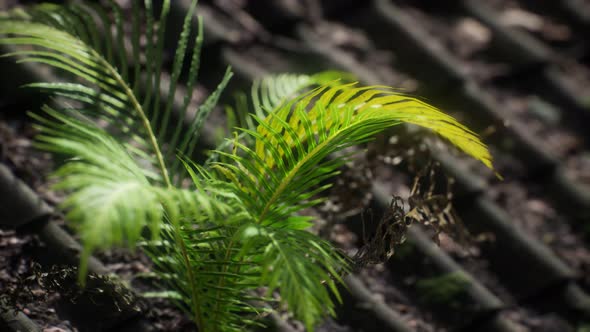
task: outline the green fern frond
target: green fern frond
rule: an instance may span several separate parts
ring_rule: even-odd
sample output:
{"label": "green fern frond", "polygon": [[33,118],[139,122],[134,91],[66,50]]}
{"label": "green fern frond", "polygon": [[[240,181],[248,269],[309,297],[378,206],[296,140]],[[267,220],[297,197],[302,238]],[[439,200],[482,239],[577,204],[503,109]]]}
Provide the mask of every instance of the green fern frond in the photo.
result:
{"label": "green fern frond", "polygon": [[[254,295],[250,292],[259,285],[260,268],[258,263],[250,259],[237,260],[240,250],[238,243],[232,244],[240,226],[249,220],[249,216],[240,209],[240,203],[236,197],[213,189],[198,197],[200,203],[199,207],[203,210],[214,207],[215,215],[207,215],[198,212],[177,214],[180,218],[165,224],[159,239],[141,243],[144,250],[151,258],[159,272],[160,283],[163,289],[174,289],[179,296],[174,300],[190,314],[201,330],[208,331],[240,331],[246,326],[256,322],[250,319],[268,310],[256,303],[268,302],[268,299]],[[195,206],[190,199],[176,201],[179,207],[185,204]],[[178,245],[180,241],[188,245],[184,248]],[[189,257],[189,268],[187,268],[186,257]],[[181,227],[170,227],[169,224],[176,224]],[[224,202],[220,210],[218,202]],[[225,199],[220,199],[219,194],[223,195]]]}
{"label": "green fern frond", "polygon": [[312,87],[344,80],[350,81],[354,79],[351,74],[337,71],[326,71],[311,75],[286,73],[266,76],[253,82],[250,93],[250,100],[251,104],[249,108],[245,95],[239,93],[236,97],[236,107],[226,106],[226,112],[240,121],[236,121],[238,126],[255,130],[257,125],[248,114],[253,113],[261,119],[265,117],[284,101],[293,98],[306,89]]}
{"label": "green fern frond", "polygon": [[298,93],[309,87],[316,86],[338,81],[350,76],[349,74],[335,71],[326,71],[314,75],[294,74],[285,74],[271,75],[254,81],[251,90],[251,97],[254,111],[252,112],[261,119],[265,118],[271,112],[284,101],[296,97]]}
{"label": "green fern frond", "polygon": [[280,290],[282,300],[294,314],[298,318],[304,322],[308,330],[312,331],[315,324],[327,314],[335,315],[332,294],[341,302],[336,285],[342,282],[339,276],[349,272],[349,261],[329,244],[307,231],[287,228],[267,227],[262,227],[258,225],[252,225],[243,230],[242,235],[247,247],[250,242],[258,242],[262,243],[260,262],[262,269],[261,283],[267,287],[267,293],[271,295],[272,291]]}
{"label": "green fern frond", "polygon": [[[290,98],[293,92],[318,85],[311,77],[282,75],[266,79],[253,87],[252,96],[255,112],[251,117],[258,125],[242,129],[239,138],[228,139],[226,144],[235,147],[232,153],[220,149],[214,152],[229,162],[211,161],[211,165],[224,178],[230,181],[256,223],[248,229],[253,237],[266,238],[265,257],[261,263],[263,272],[280,265],[286,268],[272,274],[273,279],[263,278],[271,289],[280,288],[283,301],[309,328],[323,315],[331,312],[333,303],[325,287],[318,289],[317,279],[326,281],[337,277],[339,269],[346,271],[347,265],[330,246],[322,248],[314,262],[327,262],[321,268],[309,266],[300,258],[303,253],[319,248],[316,243],[296,241],[305,234],[311,236],[303,230],[310,225],[308,218],[296,215],[301,211],[322,201],[318,194],[329,186],[328,181],[349,158],[345,156],[328,159],[328,155],[371,139],[376,134],[392,126],[403,123],[411,123],[434,131],[467,153],[491,168],[491,155],[477,136],[450,116],[415,98],[401,94],[388,87],[379,86],[357,87],[355,83],[343,84],[332,81],[298,97]],[[304,274],[304,270],[313,271],[307,274],[316,275],[311,284],[306,284],[306,280],[297,280]],[[294,283],[300,287],[296,293],[291,287]],[[334,295],[338,296],[337,289],[330,288]]]}
{"label": "green fern frond", "polygon": [[[185,18],[177,49],[174,56],[172,73],[166,99],[162,101],[159,93],[163,65],[162,58],[166,20],[170,4],[169,0],[163,3],[159,22],[156,26],[151,1],[145,1],[146,13],[146,63],[142,65],[140,35],[137,26],[140,22],[138,3],[134,0],[133,32],[129,43],[125,42],[121,9],[112,1],[113,22],[101,7],[75,4],[63,5],[44,4],[33,7],[25,12],[16,10],[0,24],[0,44],[20,47],[15,51],[3,56],[18,56],[18,62],[33,62],[45,64],[71,74],[77,83],[36,83],[29,86],[90,106],[85,108],[89,116],[106,121],[116,130],[119,137],[123,134],[134,140],[138,147],[155,156],[153,167],[160,170],[164,184],[171,182],[171,170],[184,171],[179,165],[175,156],[178,148],[185,155],[191,155],[196,145],[197,132],[215,104],[232,74],[229,70],[216,90],[198,112],[192,123],[184,123],[198,73],[201,46],[203,38],[201,21],[194,40],[190,60],[187,92],[181,105],[174,110],[174,97],[187,52],[196,2],[192,1]],[[180,134],[187,126],[196,130]],[[128,50],[133,63],[128,63]],[[131,50],[126,49],[126,44],[131,44]],[[84,25],[78,22],[84,18]]]}
{"label": "green fern frond", "polygon": [[259,125],[257,130],[241,129],[245,134],[255,142],[253,147],[232,140],[240,152],[230,154],[222,151],[218,153],[235,161],[237,166],[221,163],[214,164],[241,190],[241,197],[252,214],[264,225],[276,223],[293,213],[319,202],[311,198],[326,188],[316,186],[337,172],[338,167],[345,162],[346,158],[325,160],[329,154],[369,140],[376,134],[389,127],[402,123],[410,123],[431,129],[468,154],[491,168],[491,157],[485,146],[474,133],[459,123],[454,118],[415,98],[400,94],[387,87],[374,86],[358,88],[354,83],[331,86],[322,86],[300,97],[291,100],[279,106],[264,119],[253,115]]}
{"label": "green fern frond", "polygon": [[[7,55],[19,56],[18,62],[34,62],[46,64],[66,71],[87,83],[63,84],[52,83],[36,85],[59,95],[77,101],[86,102],[94,107],[88,108],[88,113],[101,112],[95,116],[107,120],[111,123],[121,123],[125,132],[139,130],[143,135],[133,137],[144,137],[136,142],[142,148],[155,154],[157,161],[157,166],[160,170],[164,181],[169,183],[169,176],[163,158],[160,146],[157,142],[148,118],[146,111],[142,108],[137,96],[133,93],[131,85],[125,80],[126,74],[121,74],[113,64],[109,62],[80,36],[78,29],[60,25],[60,21],[66,21],[63,16],[62,6],[42,6],[33,11],[30,20],[18,21],[4,21],[0,26],[0,34],[11,36],[0,38],[0,44],[36,46],[36,48],[23,49]],[[104,109],[95,106],[106,104]],[[55,20],[48,20],[39,18],[49,17]],[[126,63],[122,57],[121,63]]]}
{"label": "green fern frond", "polygon": [[[282,103],[285,102],[303,92],[307,89],[325,84],[336,84],[341,81],[351,81],[355,79],[350,73],[335,71],[326,71],[311,75],[287,73],[274,75],[270,75],[254,81],[250,93],[249,99],[244,92],[240,92],[235,95],[235,106],[226,105],[225,110],[227,118],[228,126],[230,132],[237,128],[246,128],[255,131],[257,126],[256,122],[250,113],[255,114],[258,118],[263,119],[271,112]],[[217,147],[216,151],[226,151],[233,141],[226,140]],[[208,159],[207,164],[217,161],[220,155],[213,151]],[[240,140],[248,140],[249,137],[244,133],[238,136]]]}
{"label": "green fern frond", "polygon": [[162,218],[162,211],[155,188],[150,183],[150,179],[158,178],[158,174],[140,168],[135,159],[140,155],[135,155],[106,133],[86,123],[64,115],[46,106],[44,112],[53,119],[32,115],[42,125],[38,126],[40,133],[37,138],[37,146],[46,150],[77,157],[61,167],[53,175],[60,180],[54,188],[68,190],[73,192],[64,202],[62,207],[68,211],[68,219],[80,224],[79,228],[87,253],[97,247],[108,248],[116,244],[120,245],[126,242],[132,244],[139,240],[142,228],[148,226],[155,235]]}

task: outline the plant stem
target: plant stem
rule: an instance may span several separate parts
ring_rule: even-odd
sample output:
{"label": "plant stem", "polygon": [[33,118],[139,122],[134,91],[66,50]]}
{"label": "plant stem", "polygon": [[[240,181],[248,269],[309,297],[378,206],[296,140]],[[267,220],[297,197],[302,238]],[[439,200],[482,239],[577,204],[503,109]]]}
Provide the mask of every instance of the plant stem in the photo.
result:
{"label": "plant stem", "polygon": [[191,290],[191,298],[193,313],[195,317],[195,322],[199,331],[200,331],[204,328],[202,315],[200,309],[198,305],[198,301],[194,276],[184,241],[180,236],[180,226],[175,222],[173,222],[175,240],[176,244],[180,247],[183,260],[188,273],[189,283]]}
{"label": "plant stem", "polygon": [[[231,253],[232,250],[235,242],[234,241],[234,237],[232,236],[227,249],[225,257],[225,261],[229,261]],[[218,288],[220,289],[224,286],[225,278],[224,276],[220,276],[220,279],[218,284]],[[218,313],[219,306],[220,300],[216,301],[214,313]],[[222,272],[226,273],[228,268],[229,264],[225,264],[224,267],[224,271]],[[219,295],[220,291],[219,289],[217,292],[217,296]],[[238,267],[239,269],[239,264]]]}
{"label": "plant stem", "polygon": [[117,82],[124,90],[133,108],[138,114],[146,131],[155,154],[165,183],[168,188],[172,187],[167,168],[165,164],[164,159],[155,135],[154,134],[150,122],[145,113],[142,107],[137,100],[132,90],[123,79],[116,70],[112,67],[110,63],[103,58],[93,50],[95,55],[113,76]]}
{"label": "plant stem", "polygon": [[[163,156],[149,120],[146,115],[142,107],[137,100],[131,88],[125,82],[116,70],[106,61],[100,55],[96,54],[102,63],[113,75],[120,86],[123,87],[128,98],[134,109],[138,114],[146,131],[155,154],[165,183],[168,188],[173,188]],[[199,309],[195,282],[193,273],[185,243],[181,237],[180,225],[173,221],[172,224],[174,228],[174,234],[176,245],[180,248],[184,264],[188,274],[191,291],[191,300],[195,318],[195,323],[200,331],[203,327],[203,321],[201,313]]]}

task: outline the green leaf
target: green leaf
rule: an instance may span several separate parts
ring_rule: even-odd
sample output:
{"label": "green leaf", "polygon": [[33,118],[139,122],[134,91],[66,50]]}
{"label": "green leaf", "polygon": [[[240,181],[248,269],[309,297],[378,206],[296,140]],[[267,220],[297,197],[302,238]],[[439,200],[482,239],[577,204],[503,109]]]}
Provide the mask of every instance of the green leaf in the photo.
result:
{"label": "green leaf", "polygon": [[233,184],[242,202],[257,224],[260,236],[270,240],[265,249],[262,279],[271,290],[280,288],[282,299],[310,330],[323,314],[332,312],[333,304],[328,288],[339,298],[333,282],[342,270],[346,270],[346,262],[339,259],[334,248],[320,242],[313,236],[299,229],[308,224],[305,220],[294,216],[304,209],[318,204],[322,200],[316,196],[329,186],[328,181],[348,159],[349,154],[329,159],[330,154],[367,141],[386,128],[403,123],[411,123],[434,131],[462,150],[491,168],[491,157],[487,149],[477,136],[450,116],[415,98],[401,94],[388,87],[379,86],[357,87],[355,83],[341,84],[331,82],[287,101],[279,93],[262,93],[262,104],[276,105],[273,110],[265,113],[259,110],[252,118],[258,123],[256,130],[241,128],[243,141],[227,140],[235,147],[232,153],[219,150],[214,153],[229,160],[228,162],[214,161],[211,166]]}
{"label": "green leaf", "polygon": [[[86,94],[89,103],[88,112],[95,112],[95,117],[100,118],[103,111],[99,106],[104,99],[118,102],[118,107],[112,103],[108,106],[117,114],[116,120],[126,124],[128,133],[132,128],[140,132],[148,144],[144,147],[156,155],[156,167],[160,168],[163,182],[169,183],[169,178],[160,147],[156,139],[146,114],[125,78],[127,74],[118,72],[115,65],[110,63],[96,50],[77,35],[78,29],[68,30],[58,24],[66,13],[54,6],[36,7],[35,14],[43,13],[57,19],[54,23],[57,27],[32,21],[9,20],[0,22],[0,35],[12,35],[16,37],[0,37],[0,44],[33,46],[40,49],[23,49],[8,55],[23,57],[21,61],[43,63],[66,71],[85,81],[85,84],[76,84],[76,91],[69,87],[46,84],[44,88],[48,90],[60,90],[62,96],[70,97],[81,94]],[[83,93],[83,91],[95,90],[94,94]],[[120,57],[120,61],[126,61],[125,57]],[[84,101],[78,98],[72,98],[79,101]]]}
{"label": "green leaf", "polygon": [[[132,153],[106,133],[86,123],[64,115],[46,106],[45,111],[51,119],[34,116],[42,125],[38,126],[41,134],[37,138],[37,146],[53,152],[57,152],[76,157],[57,169],[53,176],[59,180],[54,187],[71,193],[61,205],[67,212],[66,217],[78,227],[87,254],[96,248],[108,248],[114,245],[126,245],[132,248],[141,237],[142,229],[146,227],[152,230],[152,234],[157,235],[159,226],[162,221],[163,211],[160,202],[160,193],[157,188],[151,185],[149,179],[155,179],[157,175],[139,167]],[[81,277],[85,275],[86,257],[82,259]]]}
{"label": "green leaf", "polygon": [[183,295],[177,292],[173,291],[158,291],[156,292],[145,292],[141,294],[144,298],[160,298],[176,300],[181,300],[183,299]]}
{"label": "green leaf", "polygon": [[339,296],[337,291],[333,284],[341,281],[340,276],[349,272],[349,261],[329,244],[306,231],[283,228],[273,228],[250,226],[248,230],[242,233],[243,240],[247,242],[256,241],[266,242],[261,258],[262,272],[261,285],[268,287],[267,294],[279,289],[283,300],[296,317],[302,319],[308,330],[312,331],[315,324],[327,314],[334,315],[334,304],[331,295]]}
{"label": "green leaf", "polygon": [[329,154],[369,140],[376,134],[389,127],[402,123],[411,123],[434,131],[487,166],[491,168],[491,157],[487,149],[477,136],[450,116],[419,100],[380,86],[358,87],[354,83],[329,86],[325,85],[279,106],[264,119],[254,117],[259,124],[256,131],[245,129],[241,131],[255,142],[253,148],[237,143],[238,152],[231,154],[217,152],[233,160],[240,166],[234,167],[224,163],[217,163],[218,170],[223,168],[226,176],[242,189],[241,196],[250,212],[264,224],[271,224],[283,219],[291,213],[306,206],[307,193],[322,180],[334,175],[338,167],[347,160],[345,156],[332,160],[325,160]]}

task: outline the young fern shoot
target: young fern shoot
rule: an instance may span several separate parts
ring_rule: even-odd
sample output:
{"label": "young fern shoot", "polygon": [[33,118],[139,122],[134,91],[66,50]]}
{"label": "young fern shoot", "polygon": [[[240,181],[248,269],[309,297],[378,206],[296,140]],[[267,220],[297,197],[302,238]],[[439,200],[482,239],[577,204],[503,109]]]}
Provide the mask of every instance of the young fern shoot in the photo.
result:
{"label": "young fern shoot", "polygon": [[[166,22],[171,1],[164,1],[157,19],[151,0],[145,0],[142,5],[136,0],[132,6],[130,43],[125,43],[121,9],[113,1],[108,9],[92,4],[44,5],[10,11],[0,18],[0,43],[13,49],[4,56],[15,56],[19,61],[45,64],[66,74],[68,82],[41,82],[27,85],[67,100],[67,107],[45,106],[41,112],[33,114],[39,130],[37,147],[70,157],[55,173],[57,188],[70,194],[62,204],[68,220],[79,232],[85,248],[79,274],[84,279],[87,260],[92,251],[116,246],[139,247],[151,258],[162,291],[158,294],[169,298],[190,315],[200,331],[242,331],[245,327],[259,324],[260,315],[281,302],[311,330],[325,314],[334,314],[334,299],[339,299],[337,284],[349,269],[349,260],[330,244],[307,231],[313,218],[301,214],[303,210],[321,202],[320,193],[329,186],[321,185],[335,175],[347,157],[325,158],[335,152],[368,141],[376,134],[394,125],[410,123],[430,129],[491,168],[491,155],[477,136],[450,116],[423,102],[384,86],[361,87],[354,83],[342,83],[335,79],[341,74],[330,72],[313,75],[281,75],[257,82],[252,91],[254,111],[249,115],[236,114],[240,134],[224,143],[206,164],[198,165],[190,160],[204,122],[231,76],[229,69],[217,88],[197,110],[195,117],[189,123],[185,120],[197,74],[203,37],[200,19],[198,32],[190,31],[197,1],[192,2],[185,19],[174,57],[167,98],[159,95],[163,69],[162,57]],[[189,57],[187,95],[179,110],[174,110],[173,99],[186,57]],[[191,178],[190,188],[180,186],[181,180]],[[278,301],[271,296],[276,290],[281,294]],[[257,291],[262,286],[266,287],[266,296]],[[139,31],[145,21],[144,39]],[[226,145],[235,147],[227,153]]]}

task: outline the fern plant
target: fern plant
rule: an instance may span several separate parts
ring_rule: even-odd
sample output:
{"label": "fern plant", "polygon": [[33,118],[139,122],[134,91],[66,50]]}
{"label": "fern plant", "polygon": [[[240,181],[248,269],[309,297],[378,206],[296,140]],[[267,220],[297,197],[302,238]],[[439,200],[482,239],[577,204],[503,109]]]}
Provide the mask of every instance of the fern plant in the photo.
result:
{"label": "fern plant", "polygon": [[[163,71],[163,46],[170,1],[164,1],[158,18],[151,0],[133,1],[130,37],[124,35],[123,12],[112,0],[107,9],[91,3],[59,5],[45,4],[3,13],[0,22],[0,43],[14,49],[3,56],[16,56],[19,61],[45,64],[66,73],[67,81],[31,83],[27,87],[49,92],[58,102],[32,115],[38,125],[37,147],[69,157],[55,173],[56,188],[69,193],[62,206],[71,225],[77,229],[84,245],[79,272],[83,283],[89,255],[95,250],[116,246],[139,247],[152,259],[157,281],[163,291],[152,295],[168,297],[187,313],[201,331],[241,331],[245,326],[256,325],[261,314],[279,305],[285,306],[311,330],[325,314],[334,314],[334,300],[339,300],[337,284],[349,269],[349,260],[330,244],[307,231],[313,218],[301,215],[302,210],[320,203],[320,194],[348,157],[325,158],[332,153],[369,140],[377,133],[400,123],[411,123],[433,130],[470,155],[491,167],[491,155],[475,134],[444,113],[421,101],[384,86],[359,87],[354,83],[340,83],[332,72],[315,75],[285,75],[266,79],[255,84],[252,95],[254,110],[249,116],[236,115],[237,134],[226,141],[206,164],[199,165],[191,161],[203,123],[216,104],[231,75],[229,69],[216,90],[198,108],[190,121],[185,120],[198,70],[203,35],[200,18],[196,34],[191,28],[196,4],[193,0],[186,16],[173,60],[167,96],[160,95]],[[186,60],[188,64],[187,92],[180,110],[173,111],[173,98]],[[191,180],[189,186],[181,185],[186,178]]]}

